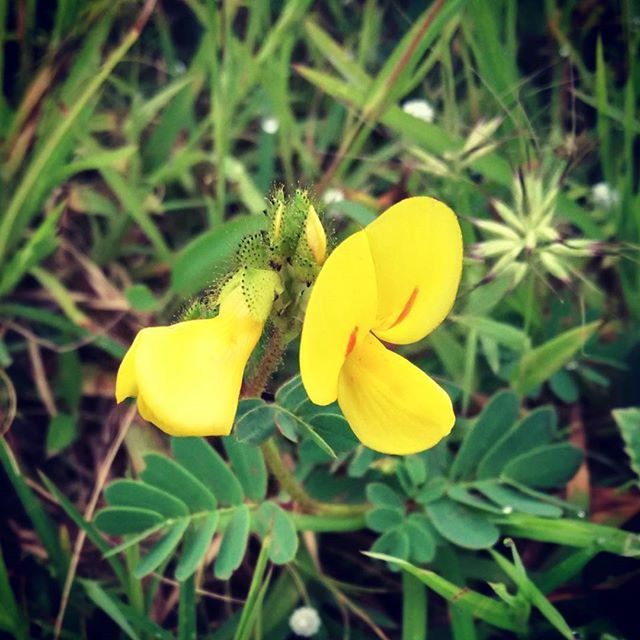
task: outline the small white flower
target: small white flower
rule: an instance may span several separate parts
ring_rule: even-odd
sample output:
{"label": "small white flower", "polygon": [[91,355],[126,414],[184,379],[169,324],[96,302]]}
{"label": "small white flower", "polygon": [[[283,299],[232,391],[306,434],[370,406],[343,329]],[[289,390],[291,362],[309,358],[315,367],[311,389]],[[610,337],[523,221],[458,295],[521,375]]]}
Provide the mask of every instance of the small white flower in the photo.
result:
{"label": "small white flower", "polygon": [[433,122],[435,115],[434,109],[430,103],[423,99],[413,99],[405,102],[402,106],[404,112],[417,118],[429,123]]}
{"label": "small white flower", "polygon": [[568,44],[565,43],[560,47],[559,51],[559,55],[564,58],[568,58],[571,54],[571,50]]}
{"label": "small white flower", "polygon": [[324,193],[322,197],[323,202],[328,205],[344,201],[345,200],[345,196],[344,192],[340,189],[336,188],[328,188]]}
{"label": "small white flower", "polygon": [[319,630],[321,623],[320,618],[316,609],[309,606],[303,606],[295,610],[289,618],[289,625],[291,629],[296,635],[304,637],[310,637],[316,634]]}
{"label": "small white flower", "polygon": [[261,126],[262,129],[265,133],[273,135],[278,131],[280,125],[279,121],[276,117],[270,116],[262,119]]}
{"label": "small white flower", "polygon": [[594,204],[599,208],[610,209],[616,206],[620,200],[620,195],[618,191],[605,182],[601,182],[592,186],[592,196]]}
{"label": "small white flower", "polygon": [[175,74],[180,75],[184,74],[186,72],[187,68],[184,62],[180,60],[177,60],[174,65],[173,70]]}

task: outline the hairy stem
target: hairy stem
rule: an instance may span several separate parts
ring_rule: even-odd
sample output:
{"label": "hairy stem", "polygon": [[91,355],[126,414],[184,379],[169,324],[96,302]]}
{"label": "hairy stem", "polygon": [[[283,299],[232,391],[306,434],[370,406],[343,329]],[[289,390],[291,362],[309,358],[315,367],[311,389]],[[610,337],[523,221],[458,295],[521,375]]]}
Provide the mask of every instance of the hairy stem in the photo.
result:
{"label": "hairy stem", "polygon": [[[350,517],[361,515],[368,509],[366,504],[343,505],[326,503],[317,500],[310,496],[282,459],[279,449],[274,439],[271,438],[261,445],[266,464],[270,472],[276,479],[281,488],[306,512],[321,515],[328,515]],[[270,378],[276,370],[281,359],[284,346],[282,335],[279,330],[274,329],[262,356],[251,377],[245,385],[242,396],[247,397],[258,397],[263,393]]]}

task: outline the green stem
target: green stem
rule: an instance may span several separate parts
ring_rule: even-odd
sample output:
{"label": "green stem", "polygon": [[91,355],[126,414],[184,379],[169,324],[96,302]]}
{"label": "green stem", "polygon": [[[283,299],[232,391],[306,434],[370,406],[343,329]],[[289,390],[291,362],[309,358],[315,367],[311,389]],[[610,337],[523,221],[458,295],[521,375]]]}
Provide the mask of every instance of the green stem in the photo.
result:
{"label": "green stem", "polygon": [[[325,503],[317,500],[309,495],[303,486],[285,464],[274,439],[270,438],[261,445],[262,450],[266,464],[270,472],[276,479],[281,487],[303,510],[320,515],[329,515],[347,517],[361,516],[368,508],[367,504],[344,505]],[[274,328],[266,346],[264,352],[251,377],[247,382],[243,391],[243,397],[260,397],[264,391],[269,379],[280,363],[284,346],[282,334],[278,329]]]}
{"label": "green stem", "polygon": [[427,591],[425,585],[412,575],[407,572],[403,572],[402,580],[403,590],[403,613],[402,640],[426,640],[427,636]]}
{"label": "green stem", "polygon": [[528,335],[530,334],[536,302],[535,297],[535,275],[533,271],[529,273],[527,287],[526,298],[525,305],[524,332]]}
{"label": "green stem", "polygon": [[304,510],[321,515],[348,516],[361,516],[367,509],[367,504],[342,505],[327,503],[319,501],[309,495],[302,485],[284,463],[274,439],[270,438],[261,445],[266,464],[269,470],[276,479],[283,490],[287,492],[293,500],[299,504]]}

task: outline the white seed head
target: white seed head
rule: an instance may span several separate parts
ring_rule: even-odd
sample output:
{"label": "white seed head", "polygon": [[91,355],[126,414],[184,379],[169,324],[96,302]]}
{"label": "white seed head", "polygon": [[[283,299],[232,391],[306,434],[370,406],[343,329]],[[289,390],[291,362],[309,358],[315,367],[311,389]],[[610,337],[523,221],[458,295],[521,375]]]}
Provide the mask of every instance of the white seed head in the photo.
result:
{"label": "white seed head", "polygon": [[266,133],[272,135],[276,133],[279,129],[280,124],[278,118],[271,116],[262,119],[261,126],[262,130]]}
{"label": "white seed head", "polygon": [[332,204],[344,201],[345,200],[345,196],[344,192],[340,189],[336,188],[329,188],[324,192],[322,196],[322,200],[324,204]]}
{"label": "white seed head", "polygon": [[321,622],[318,612],[315,608],[308,606],[304,606],[296,609],[289,618],[289,625],[291,629],[296,635],[304,637],[311,637],[316,634],[319,630]]}
{"label": "white seed head", "polygon": [[405,113],[429,123],[433,122],[435,117],[435,110],[429,102],[423,99],[412,99],[403,103],[402,108]]}
{"label": "white seed head", "polygon": [[605,182],[601,182],[592,186],[592,198],[595,205],[600,208],[608,210],[616,206],[620,200],[620,195],[618,191]]}

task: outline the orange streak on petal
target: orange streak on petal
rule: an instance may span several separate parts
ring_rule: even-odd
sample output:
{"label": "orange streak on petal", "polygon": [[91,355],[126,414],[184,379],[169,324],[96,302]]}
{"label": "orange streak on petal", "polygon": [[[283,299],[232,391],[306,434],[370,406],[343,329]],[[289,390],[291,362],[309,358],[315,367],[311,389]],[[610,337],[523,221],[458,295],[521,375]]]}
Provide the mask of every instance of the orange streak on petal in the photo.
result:
{"label": "orange streak on petal", "polygon": [[353,330],[349,338],[347,345],[345,354],[345,358],[349,356],[354,349],[356,345],[357,339],[358,327],[356,326]]}
{"label": "orange streak on petal", "polygon": [[415,287],[409,297],[404,307],[399,315],[393,324],[388,328],[392,328],[396,326],[403,320],[407,317],[413,307],[417,297],[419,291],[419,287]]}

